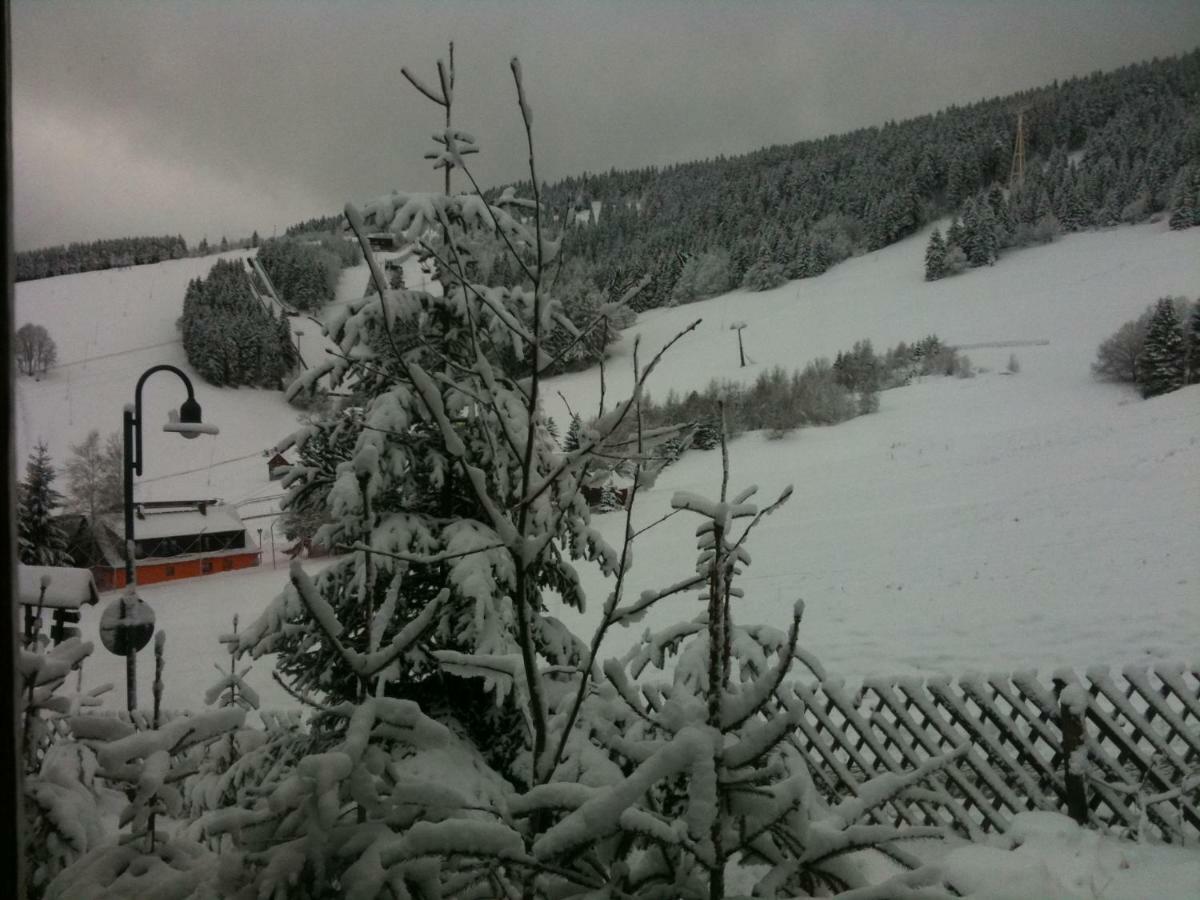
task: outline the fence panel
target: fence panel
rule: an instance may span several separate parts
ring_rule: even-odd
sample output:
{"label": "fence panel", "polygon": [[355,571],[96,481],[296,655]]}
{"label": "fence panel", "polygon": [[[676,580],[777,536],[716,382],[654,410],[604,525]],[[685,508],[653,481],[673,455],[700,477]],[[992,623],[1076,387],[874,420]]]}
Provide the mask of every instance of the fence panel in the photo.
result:
{"label": "fence panel", "polygon": [[[875,820],[903,824],[946,824],[966,834],[1005,830],[1014,815],[1025,810],[1076,811],[1097,826],[1132,834],[1142,831],[1163,842],[1195,842],[1200,835],[1200,665],[1129,666],[1118,677],[1097,666],[1081,677],[1071,670],[1056,671],[1047,685],[1028,672],[986,676],[869,679],[853,697],[836,678],[791,688],[806,713],[792,739],[809,755],[816,784],[830,797],[857,794],[862,783],[876,774],[910,772],[926,760],[968,743],[971,749],[939,775],[928,790],[903,795],[875,814]],[[1072,684],[1082,690],[1074,767],[1064,749],[1063,691]]]}

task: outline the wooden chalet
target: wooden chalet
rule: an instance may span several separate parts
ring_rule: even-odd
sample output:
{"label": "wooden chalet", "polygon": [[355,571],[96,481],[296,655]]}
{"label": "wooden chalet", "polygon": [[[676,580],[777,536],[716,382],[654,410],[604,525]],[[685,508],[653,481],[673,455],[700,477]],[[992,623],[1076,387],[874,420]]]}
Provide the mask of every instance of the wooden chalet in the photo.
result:
{"label": "wooden chalet", "polygon": [[282,479],[287,473],[290,466],[294,464],[293,460],[289,459],[286,453],[269,451],[263,455],[268,455],[268,476],[270,481],[274,481]]}
{"label": "wooden chalet", "polygon": [[400,243],[398,236],[390,232],[377,232],[368,234],[367,239],[372,250],[379,251],[393,251],[399,249]]}
{"label": "wooden chalet", "polygon": [[[144,502],[135,504],[134,524],[137,582],[142,585],[258,566],[261,560],[261,550],[251,539],[235,508],[218,500]],[[100,591],[125,587],[125,562],[122,550],[124,527],[122,516],[103,516],[92,528],[82,519],[71,540],[71,551],[77,563],[90,569]]]}

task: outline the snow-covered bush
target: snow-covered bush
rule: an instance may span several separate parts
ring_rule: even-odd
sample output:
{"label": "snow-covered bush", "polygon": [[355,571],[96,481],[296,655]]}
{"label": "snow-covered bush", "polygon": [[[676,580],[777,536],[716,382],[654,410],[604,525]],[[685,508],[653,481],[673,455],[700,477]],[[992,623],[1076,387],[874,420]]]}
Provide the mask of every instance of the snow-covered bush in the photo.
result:
{"label": "snow-covered bush", "polygon": [[96,758],[89,748],[75,741],[67,722],[83,708],[96,705],[107,684],[82,696],[60,693],[68,678],[92,652],[92,644],[73,638],[47,650],[36,645],[18,651],[24,776],[23,786],[26,890],[30,897],[41,896],[47,884],[69,865],[105,840],[95,778]]}

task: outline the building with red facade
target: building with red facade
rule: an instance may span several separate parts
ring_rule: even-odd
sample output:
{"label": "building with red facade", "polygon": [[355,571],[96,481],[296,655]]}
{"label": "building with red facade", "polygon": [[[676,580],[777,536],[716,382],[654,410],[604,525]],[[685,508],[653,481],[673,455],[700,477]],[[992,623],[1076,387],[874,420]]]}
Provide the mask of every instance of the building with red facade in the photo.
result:
{"label": "building with red facade", "polygon": [[[135,504],[134,528],[137,582],[142,585],[258,566],[261,560],[261,550],[249,537],[235,507],[217,500],[143,502]],[[90,568],[99,591],[125,587],[125,560],[122,552],[124,524],[121,516],[104,516],[91,528],[85,519],[76,527],[71,548],[77,564]]]}

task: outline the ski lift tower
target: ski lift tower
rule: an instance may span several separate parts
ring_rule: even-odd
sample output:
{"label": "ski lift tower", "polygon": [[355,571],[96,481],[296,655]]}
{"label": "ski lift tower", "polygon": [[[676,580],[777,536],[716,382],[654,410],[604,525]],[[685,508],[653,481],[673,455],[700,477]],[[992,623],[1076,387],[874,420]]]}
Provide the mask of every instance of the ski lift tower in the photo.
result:
{"label": "ski lift tower", "polygon": [[1021,107],[1018,111],[1017,124],[1013,155],[1010,170],[1009,188],[1011,190],[1023,183],[1025,163],[1025,135],[1023,118],[1025,109]]}

